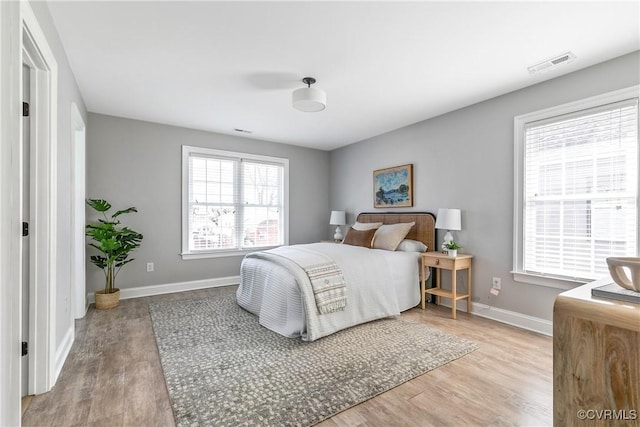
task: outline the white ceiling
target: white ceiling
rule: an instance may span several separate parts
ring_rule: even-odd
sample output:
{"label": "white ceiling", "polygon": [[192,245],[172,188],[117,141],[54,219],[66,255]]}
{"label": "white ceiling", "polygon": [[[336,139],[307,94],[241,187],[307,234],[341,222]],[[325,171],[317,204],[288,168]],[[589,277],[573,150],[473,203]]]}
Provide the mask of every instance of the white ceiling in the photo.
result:
{"label": "white ceiling", "polygon": [[[554,2],[270,2],[70,1],[53,1],[48,4],[89,112],[93,112],[328,150],[343,146],[573,71],[640,49],[639,2],[588,1]],[[305,76],[315,77],[327,94],[327,109],[317,113],[304,113],[291,108],[291,94]],[[575,62],[542,75],[530,75],[526,67],[567,51],[577,54]],[[250,135],[235,133],[235,128],[253,131]]]}

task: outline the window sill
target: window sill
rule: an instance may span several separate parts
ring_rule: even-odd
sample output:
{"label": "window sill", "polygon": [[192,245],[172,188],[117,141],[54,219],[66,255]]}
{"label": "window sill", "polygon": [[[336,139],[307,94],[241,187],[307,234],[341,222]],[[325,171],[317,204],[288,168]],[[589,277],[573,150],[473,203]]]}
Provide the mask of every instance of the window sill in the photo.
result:
{"label": "window sill", "polygon": [[278,246],[270,246],[268,247],[263,247],[240,250],[219,251],[213,252],[189,252],[180,254],[183,260],[191,260],[212,258],[235,257],[240,256],[244,256],[250,253],[270,249],[277,247]]}
{"label": "window sill", "polygon": [[552,288],[563,290],[569,290],[587,283],[584,281],[565,279],[556,278],[528,273],[512,271],[513,279],[517,282]]}

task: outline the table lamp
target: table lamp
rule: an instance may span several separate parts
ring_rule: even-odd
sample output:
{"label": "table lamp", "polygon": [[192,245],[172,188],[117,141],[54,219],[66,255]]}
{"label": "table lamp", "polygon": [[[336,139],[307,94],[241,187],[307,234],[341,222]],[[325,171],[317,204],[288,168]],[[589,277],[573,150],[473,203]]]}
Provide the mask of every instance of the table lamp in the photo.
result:
{"label": "table lamp", "polygon": [[334,236],[334,240],[339,241],[343,239],[342,231],[340,226],[346,224],[346,216],[345,211],[332,211],[330,219],[330,225],[337,225]]}
{"label": "table lamp", "polygon": [[461,213],[460,209],[439,208],[438,211],[435,226],[436,229],[446,229],[447,231],[444,237],[444,243],[449,242],[453,240],[453,236],[450,231],[457,231],[461,230]]}

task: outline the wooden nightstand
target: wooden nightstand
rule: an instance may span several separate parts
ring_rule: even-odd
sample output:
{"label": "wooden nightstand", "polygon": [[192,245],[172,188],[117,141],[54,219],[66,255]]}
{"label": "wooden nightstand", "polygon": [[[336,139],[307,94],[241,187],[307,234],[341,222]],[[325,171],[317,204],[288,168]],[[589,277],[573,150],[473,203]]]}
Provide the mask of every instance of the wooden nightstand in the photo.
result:
{"label": "wooden nightstand", "polygon": [[[421,287],[421,307],[425,310],[426,293],[436,295],[436,302],[440,304],[440,298],[443,297],[451,299],[452,311],[452,318],[456,320],[456,306],[457,300],[466,298],[467,302],[467,312],[469,313],[471,309],[471,265],[472,255],[464,254],[459,254],[455,257],[451,257],[440,252],[427,252],[422,254],[421,259],[420,277]],[[467,292],[463,294],[458,294],[456,286],[456,272],[467,268]],[[426,279],[425,268],[434,267],[436,276],[436,288],[426,289]],[[440,269],[451,270],[451,290],[442,289],[440,285],[441,275]]]}

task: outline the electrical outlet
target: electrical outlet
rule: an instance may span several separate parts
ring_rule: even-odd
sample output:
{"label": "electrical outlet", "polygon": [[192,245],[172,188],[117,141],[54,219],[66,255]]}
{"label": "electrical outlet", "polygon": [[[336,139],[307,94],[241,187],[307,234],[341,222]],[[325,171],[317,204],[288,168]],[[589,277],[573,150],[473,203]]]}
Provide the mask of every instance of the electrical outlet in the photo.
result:
{"label": "electrical outlet", "polygon": [[492,282],[492,288],[494,289],[501,290],[501,279],[498,277],[493,277]]}
{"label": "electrical outlet", "polygon": [[154,263],[152,262],[150,262],[146,264],[147,270],[147,272],[153,272],[154,270]]}

